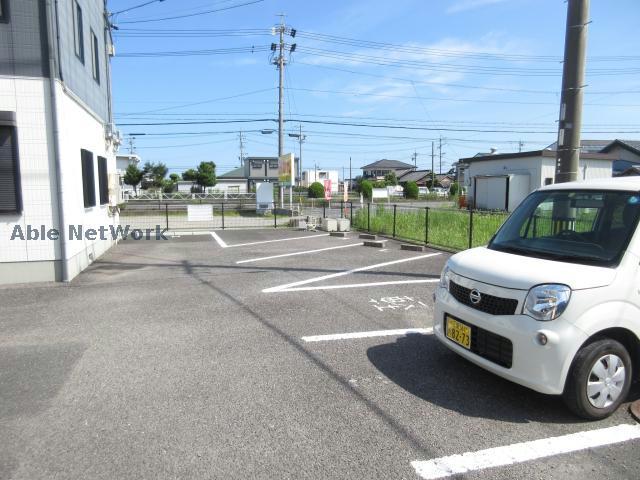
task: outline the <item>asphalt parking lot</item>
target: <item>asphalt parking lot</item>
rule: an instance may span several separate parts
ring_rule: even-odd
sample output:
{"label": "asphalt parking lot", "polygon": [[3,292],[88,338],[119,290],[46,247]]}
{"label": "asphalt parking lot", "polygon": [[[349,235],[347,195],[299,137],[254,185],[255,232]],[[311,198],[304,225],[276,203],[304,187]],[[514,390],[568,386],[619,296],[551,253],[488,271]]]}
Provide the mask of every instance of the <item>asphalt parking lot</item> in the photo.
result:
{"label": "asphalt parking lot", "polygon": [[[355,233],[345,240],[317,232],[282,230],[253,230],[182,236],[165,241],[123,241],[68,285],[13,286],[0,289],[0,479],[226,478],[434,478],[439,477],[508,479],[519,478],[640,478],[639,439],[620,439],[638,428],[625,406],[607,420],[587,423],[572,416],[558,398],[541,395],[491,375],[451,353],[432,336],[432,294],[448,253],[432,250],[421,252],[400,251],[398,242],[390,241],[384,249],[362,247]],[[472,462],[454,456],[470,452]]]}

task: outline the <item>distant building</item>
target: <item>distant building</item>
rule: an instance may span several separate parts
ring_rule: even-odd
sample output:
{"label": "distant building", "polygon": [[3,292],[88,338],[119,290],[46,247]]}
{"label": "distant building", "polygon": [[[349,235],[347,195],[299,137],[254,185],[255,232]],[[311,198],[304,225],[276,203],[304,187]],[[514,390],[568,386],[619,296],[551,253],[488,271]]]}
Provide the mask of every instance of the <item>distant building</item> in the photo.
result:
{"label": "distant building", "polygon": [[431,185],[432,179],[432,170],[412,170],[407,172],[398,178],[399,183],[405,183],[411,181],[415,182],[419,187],[425,187]]}
{"label": "distant building", "polygon": [[[114,207],[119,199],[115,152],[121,141],[112,121],[110,77],[110,59],[113,49],[104,0],[72,0],[46,2],[42,0],[0,0],[0,186],[0,283],[71,280],[115,243],[109,234],[103,239],[91,235],[69,236],[70,228],[97,229],[118,225],[119,219]],[[35,234],[27,235],[28,227],[60,232],[35,240]],[[14,235],[19,229],[25,237]]]}
{"label": "distant building", "polygon": [[[257,183],[263,183],[265,182],[277,184],[279,180],[279,162],[277,157],[246,157],[242,166],[225,173],[217,176],[217,183],[211,190],[222,191],[226,190],[230,193],[244,193],[252,191]],[[298,159],[295,159],[294,171],[297,171]]]}
{"label": "distant building", "polygon": [[388,174],[392,172],[396,174],[397,178],[417,168],[413,165],[394,160],[383,159],[361,167],[363,171],[363,178],[375,180],[382,180]]}
{"label": "distant building", "polygon": [[[467,196],[470,205],[480,209],[512,211],[528,194],[540,187],[554,182],[557,152],[546,149],[542,150],[515,153],[484,155],[460,159],[459,163],[464,165],[464,186],[467,190]],[[612,177],[612,164],[616,157],[610,154],[602,153],[580,153],[580,179],[607,178]]]}
{"label": "distant building", "polygon": [[217,183],[214,188],[221,191],[226,191],[229,193],[247,193],[249,190],[249,182],[245,172],[245,168],[240,167],[221,175],[217,176]]}
{"label": "distant building", "polygon": [[[581,140],[581,153],[604,153],[613,156],[612,171],[613,176],[617,176],[634,165],[640,165],[640,141],[634,140],[628,140],[611,139],[607,140]],[[557,146],[557,141],[546,148],[555,151]]]}
{"label": "distant building", "polygon": [[118,182],[120,186],[120,201],[124,200],[126,195],[133,195],[135,192],[134,186],[129,185],[124,183],[124,176],[129,165],[134,165],[139,166],[141,159],[137,154],[132,154],[118,153],[116,156],[116,173],[118,177]]}
{"label": "distant building", "polygon": [[308,170],[303,170],[302,177],[301,186],[308,187],[314,182],[318,182],[324,185],[325,180],[331,180],[331,191],[334,193],[340,191],[339,180],[339,172],[336,170],[320,170],[310,169]]}

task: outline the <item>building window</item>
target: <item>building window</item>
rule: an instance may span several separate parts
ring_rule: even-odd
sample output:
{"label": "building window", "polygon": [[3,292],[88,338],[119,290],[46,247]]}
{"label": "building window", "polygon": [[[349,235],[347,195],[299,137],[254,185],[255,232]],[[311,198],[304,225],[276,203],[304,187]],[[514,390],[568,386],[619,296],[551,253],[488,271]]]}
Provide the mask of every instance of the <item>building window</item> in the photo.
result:
{"label": "building window", "polygon": [[75,53],[78,59],[84,64],[84,53],[83,30],[83,25],[82,10],[77,0],[73,0],[73,12],[74,34],[74,47]]}
{"label": "building window", "polygon": [[279,164],[278,160],[269,160],[269,169],[277,169],[279,168]]}
{"label": "building window", "polygon": [[98,45],[98,39],[92,29],[91,32],[91,48],[92,56],[91,54],[92,62],[92,72],[94,80],[99,84],[100,82],[99,52]]}
{"label": "building window", "polygon": [[17,136],[15,127],[11,126],[0,125],[0,213],[20,213],[22,209],[18,152],[17,145]]}
{"label": "building window", "polygon": [[547,177],[546,179],[545,177],[544,184],[545,186],[553,184],[553,178]]}
{"label": "building window", "polygon": [[82,179],[83,185],[84,207],[87,208],[92,207],[96,205],[95,186],[94,167],[93,156],[92,152],[82,149],[81,154]]}
{"label": "building window", "polygon": [[98,179],[100,194],[100,204],[104,205],[109,203],[108,178],[107,159],[98,155]]}
{"label": "building window", "polygon": [[9,19],[9,9],[8,0],[0,0],[0,23],[8,23]]}

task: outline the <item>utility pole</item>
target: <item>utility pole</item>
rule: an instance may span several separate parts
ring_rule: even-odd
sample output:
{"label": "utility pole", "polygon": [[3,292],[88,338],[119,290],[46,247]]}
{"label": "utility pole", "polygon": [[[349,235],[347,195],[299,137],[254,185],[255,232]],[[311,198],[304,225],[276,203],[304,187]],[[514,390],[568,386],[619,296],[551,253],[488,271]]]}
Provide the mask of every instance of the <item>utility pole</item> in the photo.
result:
{"label": "utility pole", "polygon": [[435,169],[434,164],[435,154],[434,149],[435,151],[435,144],[432,140],[431,159],[431,173],[432,179],[431,188],[433,189],[435,185]]}
{"label": "utility pole", "polygon": [[519,153],[523,151],[522,150],[524,146],[524,143],[521,139],[518,143],[519,149]]}
{"label": "utility pole", "polygon": [[586,60],[587,34],[590,0],[568,0],[562,86],[559,123],[555,183],[574,181],[578,179],[583,100],[585,84],[584,84]]}
{"label": "utility pole", "polygon": [[240,166],[244,168],[244,136],[242,131],[239,132],[239,136],[240,162]]}
{"label": "utility pole", "polygon": [[349,190],[351,190],[352,184],[352,160],[350,156],[349,161]]}
{"label": "utility pole", "polygon": [[[285,32],[295,38],[296,30],[291,28],[288,33],[285,23],[285,14],[279,14],[281,19],[279,24],[272,30],[273,34],[279,34],[279,44],[271,43],[271,50],[274,54],[277,50],[277,55],[274,59],[272,56],[272,63],[277,66],[279,74],[279,90],[278,113],[278,158],[282,157],[284,153],[284,70],[286,63],[285,55],[286,49],[284,38]],[[295,174],[292,170],[291,174],[293,178],[289,188],[290,198],[290,203],[292,203],[292,186],[295,181]],[[281,206],[283,208],[284,186],[280,185],[280,192]],[[292,44],[289,48],[290,53],[295,52],[296,44]]]}
{"label": "utility pole", "polygon": [[280,24],[276,30],[279,34],[278,55],[274,60],[274,63],[277,67],[279,74],[279,95],[278,118],[278,157],[282,156],[284,152],[284,121],[283,117],[284,111],[284,68],[286,63],[284,54],[285,48],[284,36],[286,28],[284,18],[286,14],[280,14],[281,20]]}
{"label": "utility pole", "polygon": [[443,156],[442,147],[442,138],[440,135],[439,140],[439,174],[442,174],[442,154]]}
{"label": "utility pole", "polygon": [[414,150],[414,153],[412,157],[414,164],[414,168],[417,169],[417,155],[418,157],[417,151]]}
{"label": "utility pole", "polygon": [[129,139],[129,152],[131,155],[135,154],[135,136],[131,136]]}

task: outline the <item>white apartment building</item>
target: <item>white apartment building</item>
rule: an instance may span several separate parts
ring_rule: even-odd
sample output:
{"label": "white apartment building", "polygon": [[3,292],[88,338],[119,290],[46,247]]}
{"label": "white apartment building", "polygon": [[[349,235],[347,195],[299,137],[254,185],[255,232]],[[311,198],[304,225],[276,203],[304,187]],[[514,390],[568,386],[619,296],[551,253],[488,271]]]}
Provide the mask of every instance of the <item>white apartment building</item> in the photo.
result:
{"label": "white apartment building", "polygon": [[310,169],[308,170],[303,170],[302,175],[302,180],[301,185],[304,187],[309,187],[313,182],[318,182],[324,185],[325,180],[331,180],[331,189],[332,193],[337,193],[339,190],[339,172],[336,170],[320,170]]}
{"label": "white apartment building", "polygon": [[[115,156],[119,141],[112,122],[109,55],[113,50],[105,13],[105,0],[0,0],[0,157],[0,284],[45,281],[69,281],[114,244],[110,229],[120,223],[115,208],[119,196]],[[93,235],[91,228],[99,232],[101,228],[109,233]]]}

